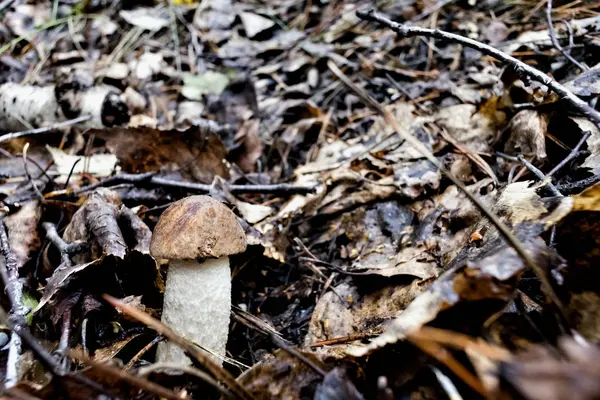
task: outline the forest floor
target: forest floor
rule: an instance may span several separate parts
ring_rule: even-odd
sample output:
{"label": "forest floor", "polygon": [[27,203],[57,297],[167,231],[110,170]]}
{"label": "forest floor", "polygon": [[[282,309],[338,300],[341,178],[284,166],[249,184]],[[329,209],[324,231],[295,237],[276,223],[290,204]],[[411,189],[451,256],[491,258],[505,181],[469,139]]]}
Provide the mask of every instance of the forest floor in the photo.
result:
{"label": "forest floor", "polygon": [[[3,398],[242,399],[424,399],[453,398],[594,399],[600,397],[600,212],[600,46],[600,0],[406,0],[384,1],[291,0],[113,1],[108,0],[0,1],[0,274],[6,288],[1,299],[0,368]],[[157,256],[158,244],[179,256],[203,263],[216,252],[184,257],[194,245],[175,249],[187,228],[199,247],[234,247],[236,228],[247,245],[230,256],[231,276],[215,294],[174,282],[174,263]],[[191,195],[210,195],[232,224],[207,225],[212,208],[197,218],[200,227],[190,229],[182,216],[166,239],[151,232]],[[203,303],[224,300],[226,350],[219,351],[189,336],[193,326],[216,334],[221,319],[200,314]],[[168,362],[155,355],[165,339],[184,349],[192,362]],[[180,309],[194,310],[172,325],[162,307],[181,289]],[[197,239],[200,231],[214,235],[216,245]]]}

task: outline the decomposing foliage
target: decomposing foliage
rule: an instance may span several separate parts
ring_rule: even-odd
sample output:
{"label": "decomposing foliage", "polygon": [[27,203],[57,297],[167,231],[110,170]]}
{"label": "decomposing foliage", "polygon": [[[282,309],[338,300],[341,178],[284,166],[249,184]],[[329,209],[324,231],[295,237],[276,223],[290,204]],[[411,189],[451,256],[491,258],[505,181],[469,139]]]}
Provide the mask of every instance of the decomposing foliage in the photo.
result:
{"label": "decomposing foliage", "polygon": [[600,115],[598,101],[598,3],[549,0],[541,3],[485,1],[320,2],[296,0],[245,3],[231,0],[116,2],[110,1],[0,1],[0,271],[5,288],[1,299],[0,370],[3,398],[284,398],[317,399],[467,398],[590,399],[598,397],[597,355],[600,342],[600,291],[596,285],[600,228]]}

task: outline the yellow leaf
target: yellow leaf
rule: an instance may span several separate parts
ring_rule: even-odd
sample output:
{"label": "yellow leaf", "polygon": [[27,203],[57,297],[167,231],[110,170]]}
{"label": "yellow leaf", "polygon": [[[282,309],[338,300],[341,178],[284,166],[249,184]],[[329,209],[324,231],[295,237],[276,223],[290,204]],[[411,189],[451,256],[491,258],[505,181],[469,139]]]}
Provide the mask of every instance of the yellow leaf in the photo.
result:
{"label": "yellow leaf", "polygon": [[577,195],[573,196],[573,211],[600,211],[600,183],[598,183],[588,188],[581,193]]}

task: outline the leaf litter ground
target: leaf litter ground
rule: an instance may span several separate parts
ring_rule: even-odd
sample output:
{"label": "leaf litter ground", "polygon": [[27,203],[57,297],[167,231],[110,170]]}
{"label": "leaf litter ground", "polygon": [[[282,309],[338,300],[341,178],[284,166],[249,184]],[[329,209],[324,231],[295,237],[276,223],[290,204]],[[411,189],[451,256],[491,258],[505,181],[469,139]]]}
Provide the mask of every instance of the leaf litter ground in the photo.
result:
{"label": "leaf litter ground", "polygon": [[[0,118],[2,222],[0,234],[4,288],[0,360],[4,394],[9,398],[206,398],[294,398],[319,399],[466,398],[589,399],[599,397],[597,347],[600,340],[600,291],[597,286],[600,160],[597,96],[600,4],[563,1],[517,3],[486,1],[327,2],[290,0],[244,3],[227,0],[134,2],[10,1],[0,1]],[[231,258],[232,310],[227,353],[221,367],[205,352],[160,323],[168,264],[149,255],[150,235],[163,210],[178,199],[201,192],[223,201],[236,213],[247,235],[248,250]],[[155,363],[156,345],[163,339],[175,342],[192,356],[192,366]],[[377,5],[377,14],[364,13]]]}

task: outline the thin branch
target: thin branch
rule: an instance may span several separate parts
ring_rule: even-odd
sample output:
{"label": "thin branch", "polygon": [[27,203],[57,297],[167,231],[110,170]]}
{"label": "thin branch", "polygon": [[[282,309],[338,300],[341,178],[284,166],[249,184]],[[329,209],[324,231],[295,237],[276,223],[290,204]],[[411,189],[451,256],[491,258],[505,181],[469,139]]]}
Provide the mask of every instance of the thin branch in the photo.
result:
{"label": "thin branch", "polygon": [[[25,322],[24,318],[29,310],[23,304],[23,285],[19,278],[19,273],[17,261],[10,247],[7,231],[4,222],[4,212],[0,212],[0,250],[5,260],[4,265],[0,268],[0,272],[4,285],[4,289],[8,296],[11,304],[11,308],[9,318],[15,326],[25,326]],[[18,375],[18,365],[21,352],[21,340],[17,331],[13,331],[10,340],[5,381],[6,386],[11,387],[17,383]]]}
{"label": "thin branch", "polygon": [[149,375],[149,374],[163,370],[170,370],[179,372],[194,376],[214,387],[216,389],[227,398],[236,398],[228,389],[221,385],[209,375],[205,372],[191,366],[183,365],[175,363],[156,363],[154,364],[140,368],[137,371],[138,375],[143,376]]}
{"label": "thin branch", "polygon": [[275,345],[283,350],[289,354],[297,358],[305,364],[323,377],[327,375],[326,371],[299,351],[288,344],[281,338],[276,335],[270,335],[271,340]]}
{"label": "thin branch", "polygon": [[58,233],[55,225],[49,222],[44,222],[42,225],[46,231],[46,238],[59,250],[61,257],[62,265],[72,265],[70,258],[71,255],[78,253],[82,251],[88,247],[86,243],[77,241],[69,244],[62,239]]}
{"label": "thin branch", "polygon": [[552,12],[552,0],[547,0],[546,16],[549,29],[549,33],[551,41],[554,47],[568,60],[576,66],[583,71],[587,71],[587,67],[586,67],[573,58],[568,52],[564,50],[558,41],[556,37],[556,33],[554,28],[551,14]]}
{"label": "thin branch", "polygon": [[50,126],[33,129],[17,132],[8,133],[4,135],[0,136],[0,144],[8,141],[13,139],[25,136],[38,134],[51,132],[56,130],[60,128],[72,125],[89,120],[92,117],[89,115],[85,115],[73,119],[57,123]]}
{"label": "thin branch", "polygon": [[458,179],[425,147],[423,143],[416,138],[400,128],[395,118],[364,90],[353,83],[333,62],[329,61],[328,66],[335,75],[350,88],[368,105],[380,114],[388,125],[399,135],[409,143],[455,184],[466,196],[498,230],[502,237],[514,248],[517,253],[523,260],[526,266],[535,272],[539,279],[546,293],[555,305],[558,313],[562,321],[566,321],[565,313],[565,309],[560,299],[556,294],[553,287],[544,270],[535,263],[520,241],[498,217],[491,211]]}
{"label": "thin branch", "polygon": [[103,296],[105,300],[118,310],[142,323],[164,336],[169,340],[177,345],[194,359],[198,361],[202,366],[218,380],[222,382],[239,398],[246,400],[251,400],[254,398],[240,383],[235,380],[231,374],[213,361],[212,358],[197,346],[177,334],[164,324],[145,313],[111,296],[105,294]]}
{"label": "thin branch", "polygon": [[593,176],[583,179],[579,181],[568,183],[560,185],[557,185],[557,187],[561,192],[570,193],[577,191],[582,190],[596,183],[600,182],[600,175],[593,175]]}
{"label": "thin branch", "polygon": [[[61,190],[48,193],[48,197],[69,194],[76,196],[90,191],[100,187],[104,187],[120,183],[145,183],[151,185],[170,187],[204,193],[208,193],[213,189],[213,185],[193,182],[179,181],[162,178],[154,176],[155,172],[138,174],[130,174],[124,173],[110,177],[90,185],[82,187],[73,191],[65,190]],[[314,192],[316,187],[303,185],[281,183],[279,184],[252,184],[244,185],[228,184],[227,188],[233,193],[289,194],[304,194]]]}
{"label": "thin branch", "polygon": [[[518,161],[522,163],[525,167],[531,171],[536,177],[542,181],[546,179],[542,171],[541,171],[527,160],[526,160],[522,154],[517,156]],[[545,186],[547,186],[550,190],[554,196],[563,197],[563,195],[549,179]]]}
{"label": "thin branch", "polygon": [[549,172],[545,176],[545,178],[551,177],[554,174],[564,166],[570,161],[578,155],[580,149],[587,140],[591,135],[591,131],[586,131],[580,140],[577,144],[571,151],[568,156],[564,159]]}
{"label": "thin branch", "polygon": [[40,200],[43,200],[43,195],[37,186],[37,185],[33,179],[29,171],[28,166],[27,159],[28,161],[27,152],[29,147],[29,143],[26,143],[23,148],[23,153],[22,153],[24,168],[27,177],[34,190],[34,191]]}
{"label": "thin branch", "polygon": [[183,393],[179,394],[162,386],[131,374],[123,370],[110,365],[98,362],[86,356],[81,352],[73,350],[68,351],[69,356],[91,367],[100,371],[105,375],[127,383],[146,392],[151,393],[162,398],[173,400],[180,400],[190,398]]}
{"label": "thin branch", "polygon": [[372,9],[368,11],[357,11],[357,16],[362,19],[376,22],[393,30],[401,37],[411,37],[416,36],[431,37],[442,40],[458,43],[470,48],[477,50],[484,54],[494,58],[514,68],[515,72],[524,78],[532,79],[545,85],[560,96],[568,101],[586,117],[600,128],[600,113],[565,87],[542,72],[507,54],[495,48],[472,39],[459,35],[436,29],[431,29],[405,25],[394,22],[378,14]]}
{"label": "thin branch", "polygon": [[326,340],[319,341],[314,343],[310,345],[311,348],[315,348],[335,345],[344,344],[355,341],[367,339],[379,335],[384,332],[381,330],[376,330],[376,331],[364,333],[359,333],[341,337],[338,337]]}

